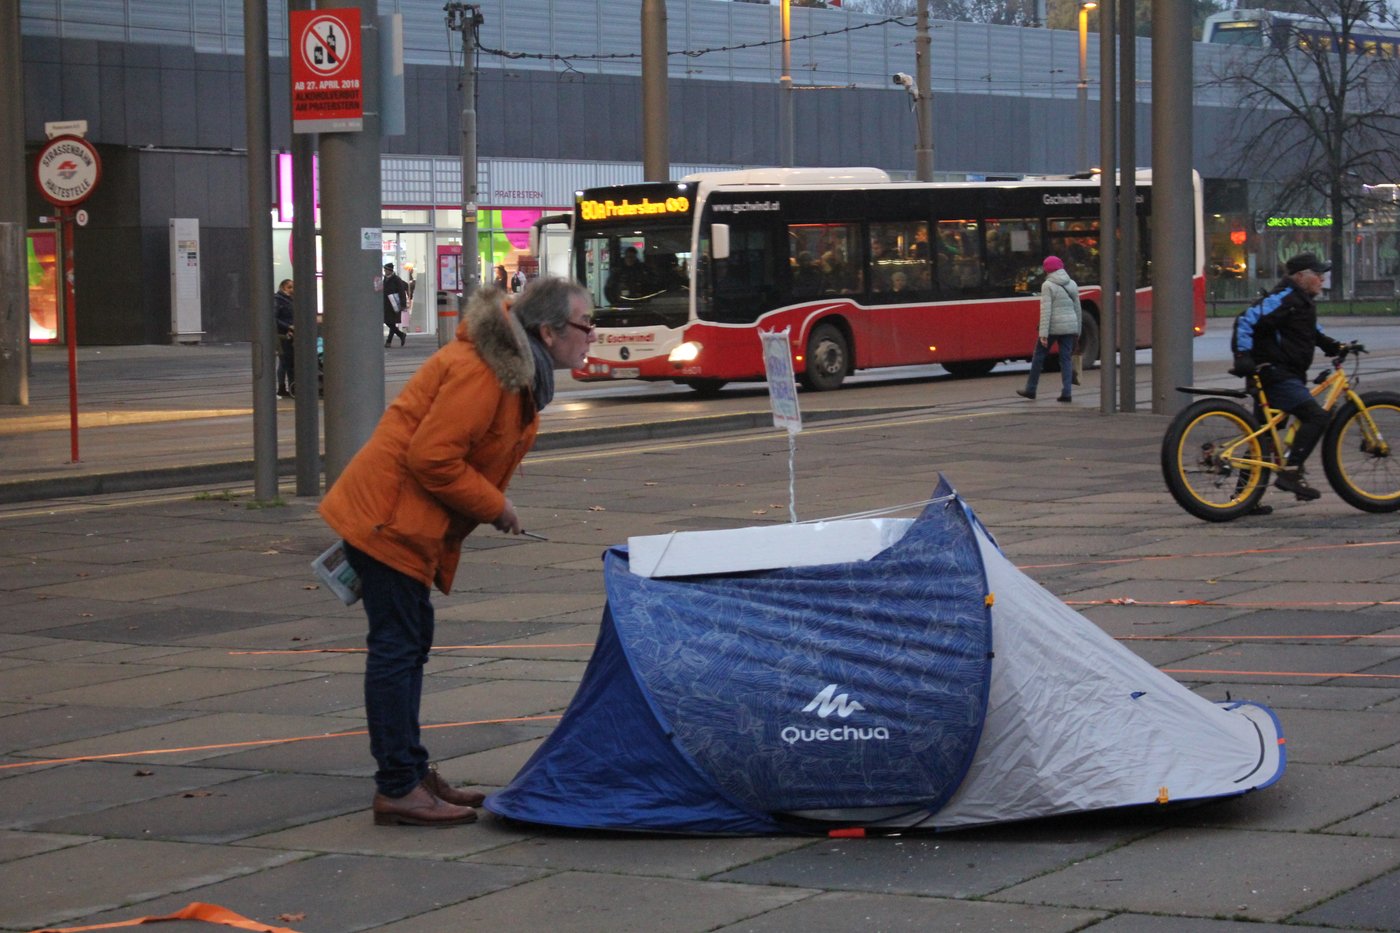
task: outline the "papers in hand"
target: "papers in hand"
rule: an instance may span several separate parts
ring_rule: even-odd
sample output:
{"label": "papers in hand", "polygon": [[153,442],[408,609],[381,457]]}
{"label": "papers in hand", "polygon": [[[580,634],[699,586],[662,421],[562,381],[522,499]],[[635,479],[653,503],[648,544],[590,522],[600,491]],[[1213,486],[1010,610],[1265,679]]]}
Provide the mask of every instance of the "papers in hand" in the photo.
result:
{"label": "papers in hand", "polygon": [[361,596],[361,581],[346,557],[343,541],[337,541],[311,562],[311,566],[320,581],[348,606],[359,600]]}

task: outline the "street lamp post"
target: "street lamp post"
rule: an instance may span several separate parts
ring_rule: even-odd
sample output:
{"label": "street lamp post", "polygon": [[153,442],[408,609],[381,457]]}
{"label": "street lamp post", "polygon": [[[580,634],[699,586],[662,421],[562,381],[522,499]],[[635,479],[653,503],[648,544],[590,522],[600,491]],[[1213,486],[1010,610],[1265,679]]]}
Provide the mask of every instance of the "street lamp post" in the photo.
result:
{"label": "street lamp post", "polygon": [[1098,7],[1096,0],[1084,0],[1080,4],[1078,16],[1078,82],[1077,86],[1078,108],[1077,147],[1078,157],[1077,171],[1083,171],[1088,168],[1086,151],[1087,111],[1087,88],[1088,84],[1087,59],[1088,12]]}
{"label": "street lamp post", "polygon": [[794,163],[794,137],[793,84],[791,74],[790,29],[790,0],[783,0],[781,8],[782,48],[782,73],[780,79],[779,118],[779,134],[780,166],[791,167]]}

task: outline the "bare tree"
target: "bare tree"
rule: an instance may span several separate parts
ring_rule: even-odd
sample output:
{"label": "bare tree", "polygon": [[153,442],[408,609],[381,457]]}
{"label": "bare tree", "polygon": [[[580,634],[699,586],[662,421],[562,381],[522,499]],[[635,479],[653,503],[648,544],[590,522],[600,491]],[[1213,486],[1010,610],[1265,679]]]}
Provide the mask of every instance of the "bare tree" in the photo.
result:
{"label": "bare tree", "polygon": [[1400,59],[1366,39],[1375,24],[1388,21],[1388,5],[1382,0],[1297,0],[1309,19],[1282,24],[1270,37],[1271,46],[1259,51],[1244,51],[1211,82],[1238,89],[1241,95],[1235,133],[1241,164],[1252,177],[1276,178],[1281,183],[1269,210],[1276,213],[1322,207],[1331,216],[1330,249],[1334,282],[1345,283],[1343,245],[1346,228],[1364,207],[1363,185],[1400,178]]}

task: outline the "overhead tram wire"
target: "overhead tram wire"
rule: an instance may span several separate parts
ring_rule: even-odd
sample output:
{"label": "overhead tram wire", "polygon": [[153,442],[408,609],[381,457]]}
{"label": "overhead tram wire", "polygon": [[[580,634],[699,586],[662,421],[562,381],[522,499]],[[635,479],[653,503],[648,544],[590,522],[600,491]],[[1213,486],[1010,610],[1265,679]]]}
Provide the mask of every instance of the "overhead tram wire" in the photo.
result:
{"label": "overhead tram wire", "polygon": [[[577,72],[572,63],[578,61],[602,61],[640,59],[642,52],[576,54],[516,52],[479,45],[478,51],[517,61],[527,59],[558,62],[570,71]],[[893,24],[911,29],[915,24],[898,17],[890,17],[878,21],[791,37],[789,41],[794,42],[850,33],[869,28]],[[668,50],[667,56],[683,56],[695,58],[714,53],[729,52],[783,44],[782,38],[727,46],[688,50]]]}

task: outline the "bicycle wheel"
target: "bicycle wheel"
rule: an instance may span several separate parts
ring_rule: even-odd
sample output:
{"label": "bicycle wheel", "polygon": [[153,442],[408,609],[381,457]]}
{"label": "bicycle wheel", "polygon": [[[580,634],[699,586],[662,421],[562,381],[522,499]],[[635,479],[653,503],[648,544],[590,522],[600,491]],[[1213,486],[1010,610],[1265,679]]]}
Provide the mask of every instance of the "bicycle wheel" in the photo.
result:
{"label": "bicycle wheel", "polygon": [[1161,453],[1163,476],[1173,497],[1181,507],[1194,516],[1209,521],[1222,522],[1234,519],[1254,508],[1267,489],[1267,467],[1238,465],[1239,460],[1264,461],[1264,446],[1260,437],[1249,437],[1258,427],[1254,417],[1240,405],[1219,399],[1203,399],[1190,405],[1175,417],[1164,435]]}
{"label": "bicycle wheel", "polygon": [[1331,486],[1344,501],[1359,509],[1372,512],[1388,512],[1400,510],[1400,459],[1395,446],[1400,443],[1400,394],[1389,392],[1371,392],[1360,396],[1379,434],[1372,437],[1366,419],[1355,405],[1349,403],[1338,410],[1329,425],[1324,437],[1322,454],[1325,472]]}

